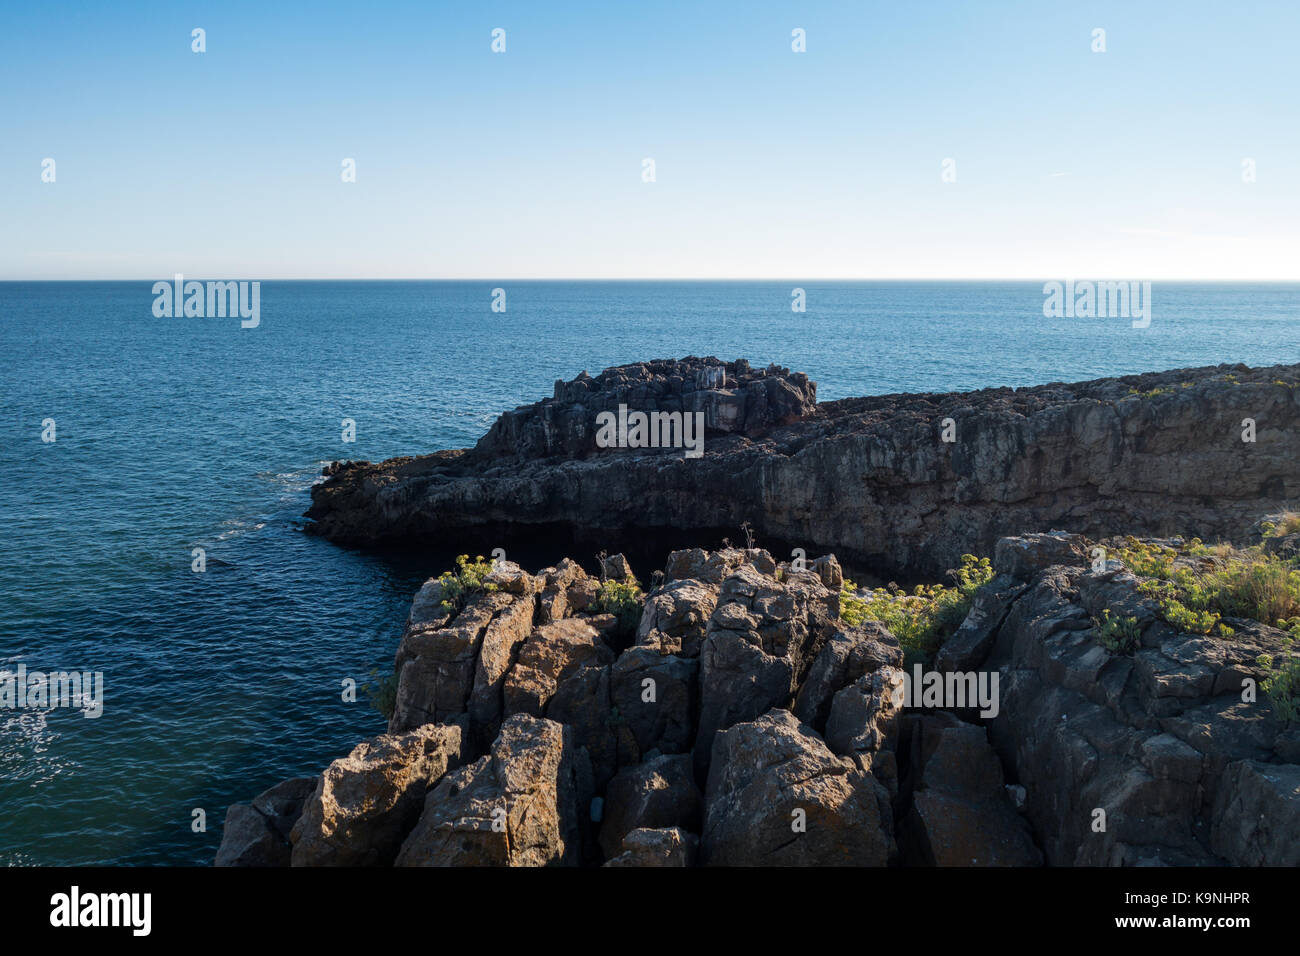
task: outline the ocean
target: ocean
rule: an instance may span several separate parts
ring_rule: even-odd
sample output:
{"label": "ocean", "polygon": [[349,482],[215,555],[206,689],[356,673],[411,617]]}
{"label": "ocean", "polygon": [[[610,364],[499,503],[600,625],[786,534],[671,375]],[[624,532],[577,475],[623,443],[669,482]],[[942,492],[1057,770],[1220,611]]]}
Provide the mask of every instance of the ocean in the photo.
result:
{"label": "ocean", "polygon": [[[381,458],[472,445],[501,411],[550,395],[555,380],[639,360],[695,354],[784,365],[811,375],[821,400],[869,394],[1019,386],[1228,362],[1267,365],[1300,361],[1300,284],[1153,283],[1151,325],[1136,330],[1128,318],[1045,318],[1043,282],[263,282],[258,327],[242,329],[238,318],[156,318],[152,282],[0,282],[0,388],[5,414],[0,473],[0,670],[103,672],[103,714],[93,720],[72,709],[0,709],[0,864],[210,864],[227,806],[290,776],[313,774],[385,725],[364,696],[345,702],[342,682],[389,671],[411,597],[424,578],[445,568],[455,540],[397,553],[369,554],[336,547],[301,531],[311,485],[325,462],[340,458]],[[806,313],[791,311],[793,288],[805,290]],[[493,311],[493,288],[505,289],[505,311]],[[355,442],[343,442],[344,418],[355,422]],[[192,570],[196,547],[207,556],[203,573]]]}

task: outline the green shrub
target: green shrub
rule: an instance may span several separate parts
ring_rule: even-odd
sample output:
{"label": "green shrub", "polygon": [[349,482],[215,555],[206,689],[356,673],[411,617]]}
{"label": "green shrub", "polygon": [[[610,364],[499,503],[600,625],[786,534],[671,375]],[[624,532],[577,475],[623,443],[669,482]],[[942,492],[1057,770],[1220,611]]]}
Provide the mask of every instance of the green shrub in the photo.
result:
{"label": "green shrub", "polygon": [[369,675],[376,680],[362,684],[362,689],[367,695],[372,707],[378,711],[387,719],[391,719],[395,709],[398,679],[396,671],[385,677],[379,677],[378,670],[372,670]]}
{"label": "green shrub", "polygon": [[470,595],[479,592],[492,592],[496,590],[495,585],[485,583],[485,579],[492,570],[493,564],[480,555],[471,561],[467,554],[456,557],[456,570],[444,572],[438,579],[443,588],[442,608],[450,610],[461,610]]}
{"label": "green shrub", "polygon": [[1280,660],[1276,660],[1270,655],[1260,655],[1259,662],[1266,675],[1260,686],[1268,697],[1280,720],[1286,723],[1300,723],[1300,659],[1294,653],[1294,642],[1300,635],[1300,617],[1279,623],[1287,626],[1289,636],[1286,642],[1286,649]]}
{"label": "green shrub", "polygon": [[1279,516],[1279,521],[1265,521],[1261,523],[1264,538],[1281,537],[1300,531],[1300,512],[1287,512]]}
{"label": "green shrub", "polygon": [[1248,618],[1271,624],[1300,616],[1300,571],[1291,567],[1276,556],[1251,552],[1245,559],[1229,561],[1222,568],[1205,575],[1205,588],[1213,594],[1213,603],[1227,615]]}
{"label": "green shrub", "polygon": [[597,594],[592,603],[592,607],[596,612],[613,614],[617,621],[616,633],[619,637],[627,638],[635,634],[643,610],[644,596],[634,577],[624,581],[607,580],[601,582]]}
{"label": "green shrub", "polygon": [[891,631],[903,647],[910,661],[931,657],[945,639],[957,629],[968,613],[973,595],[995,575],[989,559],[962,555],[961,566],[954,571],[958,582],[953,588],[937,584],[916,586],[910,594],[899,589],[879,589],[860,596],[853,581],[845,580],[841,594],[840,617],[854,627],[866,620],[878,621]]}
{"label": "green shrub", "polygon": [[1122,618],[1111,613],[1110,609],[1103,609],[1101,621],[1093,620],[1098,632],[1098,642],[1112,653],[1130,655],[1136,651],[1140,643],[1141,630],[1135,617],[1130,616]]}

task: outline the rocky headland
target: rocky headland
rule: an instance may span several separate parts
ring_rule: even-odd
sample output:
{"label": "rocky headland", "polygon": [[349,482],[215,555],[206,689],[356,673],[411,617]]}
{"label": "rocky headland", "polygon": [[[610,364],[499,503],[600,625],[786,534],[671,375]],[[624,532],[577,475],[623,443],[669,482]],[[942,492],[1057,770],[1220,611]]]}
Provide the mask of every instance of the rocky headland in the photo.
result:
{"label": "rocky headland", "polygon": [[[999,866],[1300,864],[1300,666],[1291,650],[1300,630],[1300,518],[1284,508],[1300,477],[1294,446],[1299,368],[1222,367],[1018,390],[816,402],[813,382],[782,369],[690,359],[626,367],[556,385],[555,398],[504,414],[475,449],[390,462],[337,464],[313,495],[317,532],[344,543],[378,543],[491,523],[500,529],[582,523],[621,534],[662,524],[778,538],[806,549],[786,560],[750,543],[677,549],[642,582],[622,554],[559,562],[532,572],[508,560],[470,560],[427,581],[415,597],[390,677],[370,689],[389,726],[313,776],[289,780],[228,811],[217,865],[287,866],[638,865]],[[596,415],[619,407],[704,413],[708,429],[702,459],[670,449],[595,448]],[[866,588],[847,580],[837,554],[888,573],[929,576],[931,586]]]}
{"label": "rocky headland", "polygon": [[[1196,535],[1206,540],[1240,538],[1260,515],[1300,495],[1295,436],[1300,435],[1300,366],[1200,368],[1020,389],[1002,388],[963,393],[890,395],[817,403],[815,384],[801,373],[709,358],[626,365],[556,384],[553,397],[504,413],[474,448],[381,462],[334,463],[313,491],[309,530],[343,544],[372,545],[476,532],[503,539],[523,531],[581,530],[592,540],[615,542],[664,530],[697,534],[710,543],[748,522],[758,540],[784,542],[898,579],[934,578],[957,564],[962,553],[990,554],[998,538],[1052,527],[1087,535]],[[678,448],[598,448],[596,417],[621,405],[640,411],[703,413],[707,431],[702,458],[687,458]],[[1255,441],[1242,441],[1248,419]]]}

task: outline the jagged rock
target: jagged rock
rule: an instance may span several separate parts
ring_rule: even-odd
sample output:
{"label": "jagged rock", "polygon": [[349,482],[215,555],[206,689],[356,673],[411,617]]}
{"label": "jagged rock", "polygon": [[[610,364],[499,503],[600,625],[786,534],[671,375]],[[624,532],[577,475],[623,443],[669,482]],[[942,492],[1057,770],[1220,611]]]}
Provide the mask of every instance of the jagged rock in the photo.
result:
{"label": "jagged rock", "polygon": [[507,714],[526,713],[543,717],[550,699],[565,676],[580,665],[589,661],[598,665],[613,663],[613,654],[595,629],[579,619],[565,619],[538,627],[527,637],[519,651],[517,661],[505,678],[504,687],[505,710]]}
{"label": "jagged rock", "polygon": [[702,580],[684,578],[673,580],[648,594],[636,637],[636,644],[657,648],[663,654],[678,654],[685,657],[697,657],[706,634],[708,622],[717,604],[717,585],[710,586]]}
{"label": "jagged rock", "polygon": [[[1240,632],[1225,638],[1184,634],[1158,619],[1131,574],[1108,565],[1106,570],[1056,567],[1040,572],[1031,586],[1012,602],[985,667],[1001,673],[999,714],[989,724],[992,741],[1027,791],[1025,809],[1049,865],[1220,864],[1227,858],[1250,858],[1249,833],[1224,817],[1232,803],[1228,769],[1242,761],[1281,762],[1286,736],[1266,699],[1242,701],[1243,679],[1264,680],[1258,656],[1282,651],[1286,635],[1270,627],[1243,623]],[[1108,606],[1139,620],[1142,644],[1132,657],[1109,653],[1099,645],[1092,619]],[[1105,811],[1105,831],[1093,830],[1098,811]]]}
{"label": "jagged rock", "polygon": [[789,704],[810,664],[838,623],[838,594],[827,589],[816,575],[809,572],[787,573],[781,581],[765,575],[751,565],[741,565],[723,582],[700,657],[700,712],[695,747],[696,775],[705,777],[715,732],[739,722],[755,719],[773,707]]}
{"label": "jagged rock", "polygon": [[903,672],[898,668],[885,665],[861,677],[835,694],[826,725],[825,741],[831,751],[841,756],[872,755],[883,749],[892,749],[897,735],[897,722],[902,709],[904,690]]}
{"label": "jagged rock", "polygon": [[834,591],[838,591],[842,588],[844,581],[842,569],[834,554],[822,556],[816,559],[809,565],[809,569],[818,576],[826,587]]}
{"label": "jagged rock", "polygon": [[657,829],[679,827],[687,831],[699,831],[702,821],[703,797],[695,783],[689,754],[661,756],[622,770],[611,781],[606,791],[603,820],[599,831],[599,842],[607,857],[612,858],[624,849],[624,838],[634,831],[643,828]]}
{"label": "jagged rock", "polygon": [[592,660],[586,660],[565,672],[545,709],[548,718],[572,728],[576,739],[588,752],[591,762],[594,788],[603,790],[618,769],[620,750],[615,709],[611,699],[611,667]]}
{"label": "jagged rock", "polygon": [[1026,821],[1019,815],[1006,788],[1001,767],[982,727],[962,724],[938,729],[933,750],[924,758],[910,811],[902,822],[909,851],[904,861],[911,864],[949,866],[1039,866],[1043,862]]}
{"label": "jagged rock", "polygon": [[286,867],[290,865],[291,849],[289,834],[317,783],[317,777],[300,777],[279,783],[256,797],[248,804],[233,804],[228,808],[222,832],[222,839],[213,864],[218,867]]}
{"label": "jagged rock", "polygon": [[688,752],[693,744],[698,710],[698,661],[658,653],[652,648],[633,646],[622,653],[612,668],[612,702],[620,732],[620,763],[636,763],[647,753],[653,750],[672,754]]}
{"label": "jagged rock", "polygon": [[661,829],[637,829],[628,834],[622,842],[622,852],[603,865],[612,867],[688,867],[696,865],[698,837],[679,828]]}
{"label": "jagged rock", "polygon": [[899,641],[879,622],[867,621],[858,627],[837,629],[829,638],[813,662],[799,690],[793,712],[800,720],[820,731],[825,729],[833,698],[836,693],[859,678],[886,666],[902,668],[904,657]]}
{"label": "jagged rock", "polygon": [[395,710],[388,727],[389,733],[398,733],[424,725],[452,719],[466,711],[475,679],[478,654],[486,633],[497,617],[503,615],[508,625],[526,614],[530,615],[533,600],[530,596],[498,592],[478,594],[470,598],[463,609],[444,625],[434,622],[412,625],[403,636],[396,658],[398,680]]}
{"label": "jagged rock", "polygon": [[497,614],[485,630],[479,647],[471,693],[467,704],[477,752],[482,752],[496,736],[505,712],[504,693],[507,674],[519,655],[520,649],[532,631],[534,611],[530,588]]}
{"label": "jagged rock", "polygon": [[553,398],[503,414],[476,446],[475,452],[485,456],[515,458],[576,457],[593,451],[596,417],[602,410],[617,413],[620,403],[632,410],[655,411],[703,412],[708,431],[748,433],[777,422],[793,420],[811,412],[815,402],[815,386],[803,375],[773,366],[765,370],[752,370],[747,362],[723,363],[711,358],[687,358],[679,362],[661,360],[609,369],[594,378],[584,374],[569,383],[557,382]]}
{"label": "jagged rock", "polygon": [[293,828],[291,836],[293,866],[369,866],[390,864],[421,811],[427,789],[463,760],[465,739],[462,726],[429,724],[402,735],[382,735],[358,745],[348,756],[334,761],[325,770]]}
{"label": "jagged rock", "polygon": [[635,578],[627,558],[620,553],[602,558],[602,569],[606,578],[615,581],[623,581]]}
{"label": "jagged rock", "polygon": [[[887,865],[895,853],[891,820],[880,813],[889,806],[888,794],[872,776],[831,753],[816,734],[787,711],[774,709],[755,721],[737,724],[716,734],[708,780],[705,823],[701,841],[701,861],[707,865],[767,866],[772,865]],[[796,828],[806,823],[804,833]]]}
{"label": "jagged rock", "polygon": [[1080,535],[1057,531],[1002,538],[996,544],[992,566],[1000,573],[1021,581],[1030,580],[1039,572],[1049,567],[1061,565],[1074,566],[1086,566],[1089,561],[1086,540]]}
{"label": "jagged rock", "polygon": [[597,585],[586,573],[579,564],[571,559],[565,558],[553,568],[545,569],[539,576],[543,581],[539,596],[539,624],[552,623],[584,609],[595,596]]}
{"label": "jagged rock", "polygon": [[453,615],[453,609],[443,603],[446,595],[444,584],[440,578],[435,577],[426,580],[415,596],[408,616],[407,627],[409,628],[419,625],[442,625]]}
{"label": "jagged rock", "polygon": [[428,794],[418,823],[403,844],[396,860],[398,866],[517,866],[575,865],[581,862],[591,796],[590,768],[585,751],[575,742],[572,730],[549,720],[518,714],[506,718],[489,755],[447,774]]}
{"label": "jagged rock", "polygon": [[1008,575],[1001,575],[975,593],[970,611],[960,626],[944,643],[935,656],[935,669],[942,672],[966,672],[978,668],[986,659],[1013,601],[1022,594],[1027,586]]}
{"label": "jagged rock", "polygon": [[761,549],[745,549],[725,548],[712,552],[699,548],[671,552],[667,561],[664,576],[665,584],[681,580],[695,580],[707,585],[720,586],[725,579],[742,566],[751,565],[763,575],[774,575],[777,566],[769,553]]}
{"label": "jagged rock", "polygon": [[[815,386],[801,375],[695,358],[624,366],[562,384],[552,398],[503,414],[474,449],[381,462],[332,464],[312,491],[311,531],[348,544],[433,536],[490,525],[520,529],[562,525],[592,530],[735,529],[748,520],[758,538],[797,542],[808,551],[832,551],[843,561],[934,579],[959,563],[962,553],[989,555],[999,537],[1055,527],[1097,539],[1113,534],[1188,534],[1207,540],[1242,538],[1259,514],[1300,496],[1300,462],[1288,437],[1300,430],[1300,403],[1278,379],[1295,382],[1300,366],[1183,369],[1085,382],[940,394],[886,395],[815,404]],[[701,459],[685,460],[678,449],[596,448],[596,415],[621,403],[643,410],[705,410],[710,430]],[[1226,440],[1247,416],[1268,424],[1254,444]],[[956,442],[940,440],[945,418],[954,421]]]}

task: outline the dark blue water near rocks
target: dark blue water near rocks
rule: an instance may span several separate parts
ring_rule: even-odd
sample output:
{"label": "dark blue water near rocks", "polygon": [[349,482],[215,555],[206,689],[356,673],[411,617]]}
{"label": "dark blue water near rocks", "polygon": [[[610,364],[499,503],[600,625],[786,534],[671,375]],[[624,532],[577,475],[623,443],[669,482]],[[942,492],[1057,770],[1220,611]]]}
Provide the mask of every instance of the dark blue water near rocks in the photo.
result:
{"label": "dark blue water near rocks", "polygon": [[[388,669],[413,589],[458,550],[454,540],[395,556],[347,551],[301,533],[301,516],[322,463],[337,458],[378,458],[472,444],[501,410],[549,395],[555,380],[629,361],[696,354],[779,363],[811,374],[823,400],[870,393],[1024,385],[1224,362],[1300,362],[1300,285],[1154,284],[1152,326],[1136,331],[1127,319],[1045,319],[1041,283],[607,283],[485,282],[266,282],[261,289],[261,326],[242,330],[237,319],[153,317],[151,282],[0,283],[0,391],[4,412],[0,462],[0,670],[99,670],[105,674],[104,714],[93,720],[69,710],[0,710],[0,862],[11,864],[142,863],[207,864],[214,855],[226,806],[289,776],[312,773],[384,724],[365,699],[344,703],[341,682]],[[807,313],[789,309],[794,285],[807,292]],[[507,312],[489,309],[496,286],[506,288]],[[356,443],[341,442],[343,418],[356,421]],[[190,570],[195,547],[207,550],[206,572]],[[41,442],[43,420],[56,421],[56,442]],[[206,832],[194,829],[195,810],[206,811]]]}

